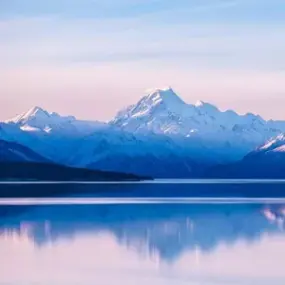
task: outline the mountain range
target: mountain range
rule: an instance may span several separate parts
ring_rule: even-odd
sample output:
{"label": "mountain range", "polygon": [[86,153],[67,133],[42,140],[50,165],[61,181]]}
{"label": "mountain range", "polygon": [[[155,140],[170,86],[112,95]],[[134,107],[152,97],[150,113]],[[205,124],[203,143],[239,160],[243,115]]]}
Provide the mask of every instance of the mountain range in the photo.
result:
{"label": "mountain range", "polygon": [[13,142],[28,148],[39,156],[56,163],[71,166],[112,171],[118,171],[163,178],[179,178],[200,177],[207,173],[220,176],[219,171],[226,165],[238,165],[246,170],[245,164],[261,161],[269,162],[277,167],[283,159],[283,155],[285,148],[285,121],[266,120],[259,116],[251,113],[240,115],[232,110],[222,111],[212,104],[200,101],[193,104],[185,103],[170,87],[162,89],[156,89],[141,98],[138,102],[123,109],[109,122],[89,121],[78,120],[72,116],[64,116],[35,107],[28,111],[12,119],[0,123],[0,139],[9,142]]}

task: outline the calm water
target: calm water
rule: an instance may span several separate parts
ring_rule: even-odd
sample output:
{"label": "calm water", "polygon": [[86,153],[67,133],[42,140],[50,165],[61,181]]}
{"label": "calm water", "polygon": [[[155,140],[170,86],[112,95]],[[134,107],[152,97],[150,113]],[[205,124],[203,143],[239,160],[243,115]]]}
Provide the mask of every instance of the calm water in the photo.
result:
{"label": "calm water", "polygon": [[[281,199],[262,200],[254,198],[236,203],[231,195],[221,203],[209,198],[193,199],[188,195],[188,200],[169,198],[156,203],[155,198],[148,204],[148,195],[142,195],[142,189],[130,191],[126,189],[121,193],[130,193],[122,198],[116,198],[117,190],[106,195],[94,193],[88,187],[88,191],[74,194],[68,203],[69,194],[62,198],[34,199],[32,203],[22,203],[28,199],[17,199],[1,200],[0,215],[0,284],[11,285],[92,285],[115,285],[119,284],[134,285],[173,285],[191,284],[204,285],[253,285],[285,285],[285,233],[284,229],[285,211],[285,202]],[[177,185],[172,189],[181,194],[182,192]],[[129,194],[135,192],[140,197],[131,198]],[[257,187],[252,193],[260,192]],[[92,204],[87,202],[94,197]],[[40,192],[42,186],[37,186]]]}
{"label": "calm water", "polygon": [[143,198],[190,197],[215,198],[219,197],[240,198],[285,198],[285,181],[275,180],[220,180],[162,180],[157,181],[150,181],[134,183],[90,183],[82,184],[72,183],[66,184],[62,183],[30,184],[10,184],[0,183],[0,198],[11,197],[48,197],[52,196],[61,197],[106,197]]}

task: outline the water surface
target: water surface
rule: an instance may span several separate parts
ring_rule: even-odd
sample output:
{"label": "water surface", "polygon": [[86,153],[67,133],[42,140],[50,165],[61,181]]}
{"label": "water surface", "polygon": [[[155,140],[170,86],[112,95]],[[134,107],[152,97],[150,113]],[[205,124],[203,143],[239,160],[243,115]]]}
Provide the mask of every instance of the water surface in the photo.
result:
{"label": "water surface", "polygon": [[[216,204],[202,199],[200,203],[172,203],[170,196],[167,203],[130,203],[115,203],[71,204],[59,205],[51,204],[41,205],[34,203],[30,205],[14,205],[10,199],[10,205],[0,206],[0,284],[25,285],[37,284],[74,285],[113,285],[117,284],[180,285],[184,284],[215,285],[243,284],[274,285],[285,284],[285,235],[284,229],[285,207],[282,200],[273,204],[265,200],[261,202],[236,204],[230,203]],[[78,198],[73,197],[73,202]]]}
{"label": "water surface", "polygon": [[156,181],[128,182],[126,183],[117,182],[83,183],[51,182],[47,183],[43,182],[22,182],[4,183],[0,184],[0,198],[13,197],[49,197],[53,196],[60,197],[93,197],[138,198],[163,198],[176,197],[185,198],[185,197],[208,198],[285,198],[285,181],[279,180],[200,180],[158,180]]}

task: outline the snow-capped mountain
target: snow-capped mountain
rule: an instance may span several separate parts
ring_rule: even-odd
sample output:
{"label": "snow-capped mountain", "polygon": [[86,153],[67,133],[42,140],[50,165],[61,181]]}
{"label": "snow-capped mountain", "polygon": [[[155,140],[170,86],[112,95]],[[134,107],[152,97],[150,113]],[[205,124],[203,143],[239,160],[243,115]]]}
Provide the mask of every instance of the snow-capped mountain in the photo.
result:
{"label": "snow-capped mountain", "polygon": [[[140,134],[133,134],[111,124],[99,123],[88,123],[87,126],[91,125],[95,127],[86,132],[86,125],[81,121],[76,120],[74,117],[62,117],[57,114],[48,112],[38,107],[32,109],[26,113],[4,123],[2,123],[2,131],[0,135],[11,141],[15,141],[30,147],[34,150],[55,162],[68,165],[113,171],[122,171],[128,173],[133,173],[143,175],[161,177],[169,177],[171,171],[171,177],[180,177],[195,176],[202,171],[203,165],[198,159],[196,162],[190,154],[183,151],[172,138],[161,134],[148,133],[147,136]],[[75,125],[77,130],[72,131]]]}
{"label": "snow-capped mountain", "polygon": [[217,157],[226,156],[231,159],[237,159],[241,158],[249,152],[265,142],[267,140],[277,135],[285,129],[285,125],[280,122],[266,121],[259,116],[249,113],[245,115],[240,115],[235,112],[230,110],[222,112],[214,105],[200,101],[193,105],[185,103],[170,87],[163,89],[157,89],[141,99],[138,103],[127,108],[119,112],[115,118],[110,123],[126,131],[134,133],[146,133],[150,132],[169,136],[182,143],[181,147],[186,148],[195,148],[201,151],[215,152]]}
{"label": "snow-capped mountain", "polygon": [[227,130],[234,131],[239,131],[238,125],[242,129],[250,127],[255,130],[262,129],[266,123],[261,117],[249,114],[241,116],[233,111],[222,112],[215,106],[198,100],[195,105],[185,103],[170,87],[166,89],[159,89],[155,90],[148,95],[144,97],[137,103],[118,113],[112,123],[125,129],[132,132],[144,131],[147,130],[159,133],[192,137],[198,134],[210,134]]}
{"label": "snow-capped mountain", "polygon": [[54,161],[55,162],[65,164],[76,147],[84,137],[88,136],[94,133],[94,132],[108,127],[107,123],[103,123],[96,121],[86,121],[78,120],[72,116],[61,116],[58,114],[53,112],[49,112],[39,107],[34,107],[28,111],[12,119],[5,121],[4,123],[0,123],[0,137],[7,140],[17,142],[31,148],[37,152]]}
{"label": "snow-capped mountain", "polygon": [[140,99],[137,103],[122,110],[108,123],[102,123],[95,121],[81,121],[72,116],[64,116],[36,107],[10,120],[0,123],[0,139],[17,142],[32,149],[43,156],[55,162],[68,165],[115,171],[121,171],[144,175],[152,175],[158,177],[186,177],[199,175],[203,168],[219,163],[226,163],[240,159],[267,141],[285,131],[285,121],[266,121],[259,116],[252,114],[240,115],[233,111],[221,111],[215,106],[209,103],[199,101],[194,104],[189,104],[185,102],[170,88],[156,89]]}
{"label": "snow-capped mountain", "polygon": [[96,121],[84,121],[78,120],[73,116],[61,116],[54,112],[49,112],[39,107],[34,107],[28,111],[11,119],[6,121],[5,123],[10,124],[14,124],[20,127],[21,130],[29,132],[33,132],[58,133],[68,135],[66,134],[79,135],[87,135],[91,133],[99,128],[104,126],[104,124]]}

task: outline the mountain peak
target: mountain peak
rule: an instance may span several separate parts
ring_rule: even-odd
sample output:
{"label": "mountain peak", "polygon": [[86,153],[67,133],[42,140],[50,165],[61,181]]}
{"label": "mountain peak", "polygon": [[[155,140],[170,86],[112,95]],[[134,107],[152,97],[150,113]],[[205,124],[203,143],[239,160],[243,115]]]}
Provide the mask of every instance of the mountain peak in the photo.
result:
{"label": "mountain peak", "polygon": [[16,123],[16,124],[25,122],[31,119],[37,118],[46,119],[50,117],[50,113],[38,106],[35,106],[28,110],[28,111],[21,114],[12,119],[7,121],[9,124],[9,122]]}
{"label": "mountain peak", "polygon": [[159,88],[153,89],[152,90],[146,97],[144,97],[145,100],[143,101],[147,101],[153,105],[163,102],[168,105],[171,106],[179,104],[185,104],[183,100],[175,93],[171,87],[167,87],[163,88]]}
{"label": "mountain peak", "polygon": [[45,116],[49,117],[50,113],[49,115],[49,112],[48,112],[42,108],[38,106],[36,106],[32,108],[25,114],[25,117],[38,116],[40,115],[41,117],[42,115]]}
{"label": "mountain peak", "polygon": [[159,116],[164,113],[168,114],[171,113],[175,113],[179,114],[179,112],[184,111],[188,105],[175,93],[171,87],[166,87],[162,88],[148,89],[147,94],[143,97],[135,104],[130,106],[119,112],[115,118],[111,123],[119,125],[125,120],[129,120],[133,119],[137,121],[134,125],[138,126],[139,122],[138,118],[142,118],[147,119],[155,116]]}
{"label": "mountain peak", "polygon": [[160,93],[161,92],[165,92],[169,91],[174,92],[171,86],[165,86],[167,87],[157,88],[151,88],[146,90],[147,93],[150,94],[158,92]]}
{"label": "mountain peak", "polygon": [[54,112],[49,112],[38,106],[35,106],[27,111],[27,112],[21,114],[10,120],[6,121],[6,123],[12,123],[18,125],[23,129],[28,130],[34,130],[38,129],[43,130],[49,129],[53,127],[59,126],[64,123],[67,123],[76,121],[76,118],[72,116],[61,116],[58,114]]}

